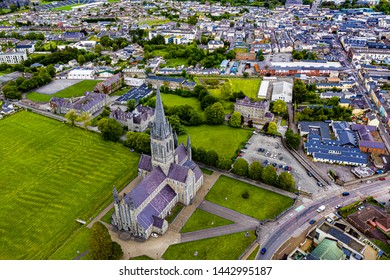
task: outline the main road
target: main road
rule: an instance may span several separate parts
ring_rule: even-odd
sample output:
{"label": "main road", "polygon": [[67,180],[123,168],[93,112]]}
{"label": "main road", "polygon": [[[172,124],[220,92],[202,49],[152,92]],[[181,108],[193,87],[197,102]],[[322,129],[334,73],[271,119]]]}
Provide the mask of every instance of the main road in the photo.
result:
{"label": "main road", "polygon": [[[333,189],[318,195],[315,200],[305,203],[300,207],[301,211],[293,210],[290,214],[285,216],[277,222],[269,223],[269,225],[263,226],[261,236],[260,245],[268,250],[264,254],[259,254],[257,257],[258,260],[272,259],[273,254],[277,251],[279,247],[283,245],[298,229],[309,227],[308,221],[314,218],[318,220],[328,214],[334,211],[337,205],[347,205],[358,199],[365,197],[369,195],[374,197],[382,195],[390,191],[387,181],[374,181],[373,183],[367,184],[362,184],[354,189],[349,191],[350,195],[345,197],[340,194],[344,191],[343,190],[333,188]],[[317,213],[316,210],[321,204],[326,206],[325,212]]]}

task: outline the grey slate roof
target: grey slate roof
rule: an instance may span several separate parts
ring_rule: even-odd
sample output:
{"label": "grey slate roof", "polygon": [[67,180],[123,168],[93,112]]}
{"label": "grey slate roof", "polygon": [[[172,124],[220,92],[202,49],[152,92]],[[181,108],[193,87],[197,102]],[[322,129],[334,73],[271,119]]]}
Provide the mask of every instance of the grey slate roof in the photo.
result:
{"label": "grey slate roof", "polygon": [[179,145],[176,149],[176,153],[178,156],[178,163],[181,164],[187,156],[188,155],[187,150],[183,143]]}
{"label": "grey slate roof", "polygon": [[189,169],[188,167],[183,166],[176,164],[171,164],[170,167],[169,172],[167,177],[176,181],[178,181],[184,183],[186,182],[187,177]]}
{"label": "grey slate roof", "polygon": [[191,160],[188,160],[182,165],[185,166],[191,169],[195,174],[196,182],[203,174],[201,170],[197,164]]}
{"label": "grey slate roof", "polygon": [[143,154],[142,155],[138,166],[138,170],[139,169],[145,170],[151,172],[153,169],[152,163],[152,159],[151,156]]}

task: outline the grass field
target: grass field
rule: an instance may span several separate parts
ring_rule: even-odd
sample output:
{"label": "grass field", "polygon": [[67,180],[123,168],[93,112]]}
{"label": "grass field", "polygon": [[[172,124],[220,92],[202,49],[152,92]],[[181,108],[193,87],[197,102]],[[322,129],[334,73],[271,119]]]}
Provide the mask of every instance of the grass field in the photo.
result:
{"label": "grass field", "polygon": [[75,5],[70,5],[59,7],[53,8],[50,10],[55,11],[63,11],[67,10],[68,11],[72,10],[72,7],[74,7],[82,5],[83,4],[73,4]]}
{"label": "grass field", "polygon": [[371,240],[374,244],[378,246],[382,251],[386,253],[387,256],[390,256],[390,245],[383,242],[380,240],[374,239],[372,240]]}
{"label": "grass field", "polygon": [[167,250],[163,255],[164,260],[237,260],[245,250],[256,238],[253,231],[251,231],[249,236],[246,236],[246,232],[243,232],[195,241],[186,243],[182,243],[169,246]]}
{"label": "grass field", "polygon": [[168,19],[148,19],[150,20],[146,20],[139,22],[142,24],[148,24],[149,26],[156,25],[161,25],[165,23],[170,22],[170,20]]}
{"label": "grass field", "polygon": [[[289,207],[293,204],[293,200],[291,198],[263,189],[222,175],[213,186],[206,196],[206,200],[255,218],[261,220],[268,219],[272,219]],[[250,194],[248,199],[242,198],[242,194],[246,191]]]}
{"label": "grass field", "polygon": [[60,122],[32,113],[22,111],[0,121],[0,163],[1,167],[0,172],[0,204],[2,209],[0,213],[0,259],[46,259],[50,256],[69,239],[74,231],[83,227],[74,220],[79,218],[86,221],[95,216],[112,201],[112,189],[114,185],[120,190],[131,180],[137,176],[138,155],[131,152],[121,144],[103,141],[99,135],[77,128],[73,128]]}
{"label": "grass field", "polygon": [[196,209],[195,211],[187,222],[182,229],[181,232],[182,233],[190,232],[204,229],[222,226],[232,224],[233,222],[200,209]]}
{"label": "grass field", "polygon": [[202,112],[200,104],[200,102],[197,98],[193,97],[182,97],[178,95],[161,93],[163,104],[169,107],[177,106],[182,105],[189,105],[195,109],[199,112]]}
{"label": "grass field", "polygon": [[[257,78],[218,78],[218,80],[223,81],[230,84],[231,93],[241,91],[243,91],[245,95],[251,98],[257,98],[258,91],[261,83],[261,79]],[[205,86],[212,95],[222,99],[226,98],[222,93],[222,88],[223,82],[215,88],[209,88],[204,82],[205,80],[210,79],[217,79],[215,78],[200,77],[194,79],[194,81]]]}
{"label": "grass field", "polygon": [[54,94],[45,94],[37,92],[31,92],[26,95],[26,98],[32,101],[39,102],[49,102],[52,97],[57,97],[68,98],[82,96],[87,91],[93,91],[93,90],[95,86],[98,82],[101,82],[101,80],[84,80],[80,82],[67,88],[57,92]]}
{"label": "grass field", "polygon": [[129,91],[132,88],[129,86],[125,87],[124,87],[118,90],[111,94],[111,96],[121,96]]}
{"label": "grass field", "polygon": [[[198,148],[203,147],[206,151],[214,149],[218,154],[233,157],[235,153],[239,146],[247,141],[251,135],[251,131],[242,129],[233,128],[226,125],[213,126],[207,125],[200,125],[202,126],[190,127],[186,127],[187,132],[190,136],[192,145]],[[186,143],[187,135],[179,135],[179,143]]]}
{"label": "grass field", "polygon": [[[89,249],[90,238],[91,230],[84,226],[78,230],[74,232],[66,242],[60,247],[58,249],[55,253],[51,255],[48,259],[53,260],[72,260]],[[88,254],[82,258],[84,259],[88,259]]]}
{"label": "grass field", "polygon": [[183,66],[188,66],[187,61],[188,61],[187,58],[173,58],[171,59],[166,59],[166,63],[165,66],[168,67],[173,67],[180,66],[185,65]]}
{"label": "grass field", "polygon": [[260,246],[259,246],[248,256],[247,260],[255,260],[255,258],[260,248]]}
{"label": "grass field", "polygon": [[167,53],[168,55],[168,52],[164,50],[154,50],[149,54],[152,54],[150,55],[154,57],[159,56],[164,57]]}
{"label": "grass field", "polygon": [[101,221],[106,222],[104,223],[110,224],[111,222],[111,217],[114,212],[114,208],[110,209],[101,219]]}
{"label": "grass field", "polygon": [[202,172],[202,173],[208,175],[212,175],[213,173],[213,171],[205,168],[200,167],[202,168],[200,168]]}

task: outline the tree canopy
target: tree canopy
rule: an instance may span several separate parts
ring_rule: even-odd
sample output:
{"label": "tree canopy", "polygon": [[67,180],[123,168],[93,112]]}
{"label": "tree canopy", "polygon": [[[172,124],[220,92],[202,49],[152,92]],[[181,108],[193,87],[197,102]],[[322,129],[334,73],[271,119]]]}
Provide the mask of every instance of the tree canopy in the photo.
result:
{"label": "tree canopy", "polygon": [[263,182],[270,185],[274,185],[276,183],[277,179],[277,173],[275,169],[272,165],[268,165],[264,168],[263,168],[261,176]]}
{"label": "tree canopy", "polygon": [[247,176],[248,174],[248,163],[245,159],[241,158],[239,158],[234,162],[232,172],[238,175],[243,176]]}
{"label": "tree canopy", "polygon": [[222,104],[219,102],[218,102],[206,108],[205,112],[206,120],[207,124],[214,125],[216,125],[223,124],[225,117],[224,109]]}
{"label": "tree canopy", "polygon": [[249,170],[249,177],[254,180],[260,181],[261,180],[261,176],[263,167],[262,166],[258,161],[255,161],[250,165]]}
{"label": "tree canopy", "polygon": [[278,115],[283,115],[287,113],[287,106],[285,101],[281,100],[276,100],[273,105],[272,108],[272,112]]}
{"label": "tree canopy", "polygon": [[90,245],[90,249],[89,254],[93,260],[115,260],[119,259],[123,256],[123,252],[119,244],[115,242],[112,242],[111,237],[107,229],[101,222],[97,222],[92,226],[91,230]]}
{"label": "tree canopy", "polygon": [[239,112],[235,111],[234,111],[231,116],[229,123],[230,123],[230,126],[235,127],[241,127],[241,114]]}
{"label": "tree canopy", "polygon": [[102,118],[98,123],[98,128],[104,140],[110,140],[116,142],[118,141],[123,134],[123,128],[120,123],[116,121],[117,120],[111,118],[107,119],[108,118]]}

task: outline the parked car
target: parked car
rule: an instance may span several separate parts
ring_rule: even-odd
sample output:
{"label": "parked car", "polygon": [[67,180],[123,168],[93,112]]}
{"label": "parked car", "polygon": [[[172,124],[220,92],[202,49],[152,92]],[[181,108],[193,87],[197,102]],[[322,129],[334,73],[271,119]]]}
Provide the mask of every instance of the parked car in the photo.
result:
{"label": "parked car", "polygon": [[342,196],[347,196],[351,193],[347,192],[344,192],[343,191]]}
{"label": "parked car", "polygon": [[317,185],[320,187],[323,187],[323,184],[321,182],[317,181]]}
{"label": "parked car", "polygon": [[158,238],[158,234],[153,232],[151,234],[152,237],[157,238]]}
{"label": "parked car", "polygon": [[292,167],[290,165],[288,168],[288,171],[292,171]]}
{"label": "parked car", "polygon": [[289,166],[285,166],[285,168],[283,169],[288,170],[289,168]]}
{"label": "parked car", "polygon": [[241,150],[242,153],[246,153],[246,151],[245,150]]}
{"label": "parked car", "polygon": [[317,221],[313,219],[309,221],[309,225],[310,223],[311,225],[315,223]]}
{"label": "parked car", "polygon": [[262,163],[266,165],[267,163],[268,165],[268,160],[266,160]]}
{"label": "parked car", "polygon": [[265,254],[267,250],[266,248],[262,248],[261,250],[261,254]]}
{"label": "parked car", "polygon": [[249,145],[252,143],[248,141],[248,142],[245,143]]}
{"label": "parked car", "polygon": [[280,163],[279,168],[283,168],[283,164],[281,164]]}
{"label": "parked car", "polygon": [[272,166],[275,167],[277,166],[277,163],[273,163]]}
{"label": "parked car", "polygon": [[281,156],[280,155],[279,160],[283,160],[283,156]]}
{"label": "parked car", "polygon": [[237,156],[237,157],[241,157],[243,155],[239,153]]}
{"label": "parked car", "polygon": [[379,180],[382,181],[386,180],[386,178],[384,177],[380,177]]}
{"label": "parked car", "polygon": [[338,205],[334,208],[336,209],[340,209],[341,207],[341,205]]}
{"label": "parked car", "polygon": [[363,206],[359,206],[358,209],[358,211],[360,211],[364,209],[366,207],[362,205]]}
{"label": "parked car", "polygon": [[313,176],[311,172],[309,170],[307,173],[309,177],[312,177]]}
{"label": "parked car", "polygon": [[247,146],[244,146],[243,149],[247,149]]}

